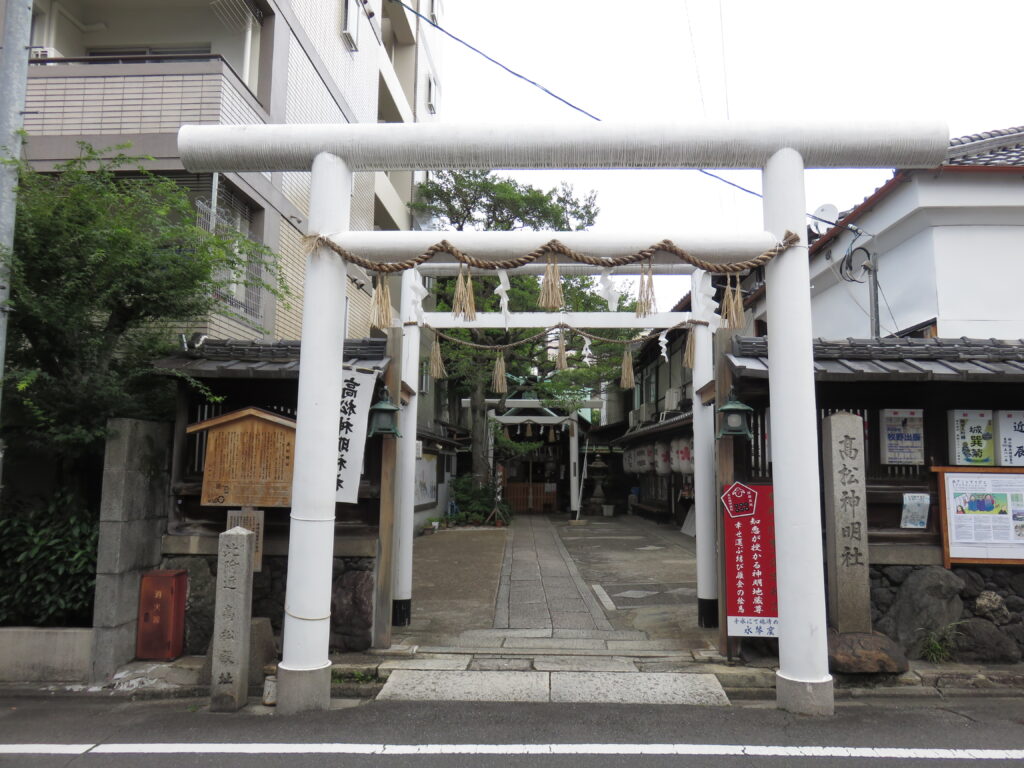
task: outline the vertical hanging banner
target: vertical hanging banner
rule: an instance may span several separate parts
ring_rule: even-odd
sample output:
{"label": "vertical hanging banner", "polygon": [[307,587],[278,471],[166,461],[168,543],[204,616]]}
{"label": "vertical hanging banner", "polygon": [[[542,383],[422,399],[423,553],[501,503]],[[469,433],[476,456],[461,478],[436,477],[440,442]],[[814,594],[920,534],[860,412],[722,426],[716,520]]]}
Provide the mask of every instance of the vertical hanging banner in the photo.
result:
{"label": "vertical hanging banner", "polygon": [[771,485],[749,486],[736,482],[726,488],[722,498],[724,509],[726,610],[728,635],[743,637],[777,637],[779,633],[778,604],[774,534],[773,490]]}
{"label": "vertical hanging banner", "polygon": [[363,462],[369,412],[377,375],[377,371],[367,370],[344,370],[339,427],[336,489],[336,502],[356,503]]}

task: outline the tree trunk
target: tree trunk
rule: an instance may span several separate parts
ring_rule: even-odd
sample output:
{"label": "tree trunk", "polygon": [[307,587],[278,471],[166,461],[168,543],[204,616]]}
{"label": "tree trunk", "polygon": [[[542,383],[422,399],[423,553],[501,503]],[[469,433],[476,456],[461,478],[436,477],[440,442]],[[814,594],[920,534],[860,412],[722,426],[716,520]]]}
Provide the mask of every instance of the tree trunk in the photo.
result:
{"label": "tree trunk", "polygon": [[491,469],[488,458],[489,452],[490,438],[488,428],[485,382],[481,379],[476,382],[470,397],[470,418],[472,442],[472,469],[474,477],[474,483],[478,488],[488,483],[490,479]]}

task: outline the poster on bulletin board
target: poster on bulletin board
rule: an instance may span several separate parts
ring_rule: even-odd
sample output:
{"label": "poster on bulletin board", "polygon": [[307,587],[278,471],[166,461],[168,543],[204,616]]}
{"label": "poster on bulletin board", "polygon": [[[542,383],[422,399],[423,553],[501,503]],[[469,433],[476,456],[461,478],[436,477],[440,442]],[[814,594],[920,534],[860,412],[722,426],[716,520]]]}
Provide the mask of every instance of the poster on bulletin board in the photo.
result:
{"label": "poster on bulletin board", "polygon": [[1024,563],[1024,471],[998,468],[986,469],[972,469],[956,467],[936,467],[932,470],[938,472],[942,514],[942,528],[945,564],[961,562]]}

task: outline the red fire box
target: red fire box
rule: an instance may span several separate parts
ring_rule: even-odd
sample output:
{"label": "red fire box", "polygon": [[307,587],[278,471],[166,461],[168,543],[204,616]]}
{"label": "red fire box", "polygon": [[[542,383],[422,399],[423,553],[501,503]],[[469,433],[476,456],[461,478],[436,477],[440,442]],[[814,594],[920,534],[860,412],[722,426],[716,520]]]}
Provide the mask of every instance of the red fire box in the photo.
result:
{"label": "red fire box", "polygon": [[136,648],[136,657],[141,660],[172,660],[182,655],[184,642],[184,625],[187,584],[187,570],[155,570],[144,573],[141,577]]}

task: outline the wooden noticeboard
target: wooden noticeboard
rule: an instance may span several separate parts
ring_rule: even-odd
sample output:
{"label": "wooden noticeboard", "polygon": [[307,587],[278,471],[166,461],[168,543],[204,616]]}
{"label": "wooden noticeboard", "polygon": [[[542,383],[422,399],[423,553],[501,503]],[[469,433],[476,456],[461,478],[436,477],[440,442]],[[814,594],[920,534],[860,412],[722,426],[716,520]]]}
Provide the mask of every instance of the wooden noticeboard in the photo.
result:
{"label": "wooden noticeboard", "polygon": [[944,564],[947,568],[956,563],[1018,564],[1024,563],[1024,469],[1015,468],[947,466],[931,468],[938,476]]}
{"label": "wooden noticeboard", "polygon": [[295,421],[258,408],[246,408],[188,426],[187,432],[208,431],[201,502],[205,506],[259,507],[290,507],[294,456]]}

